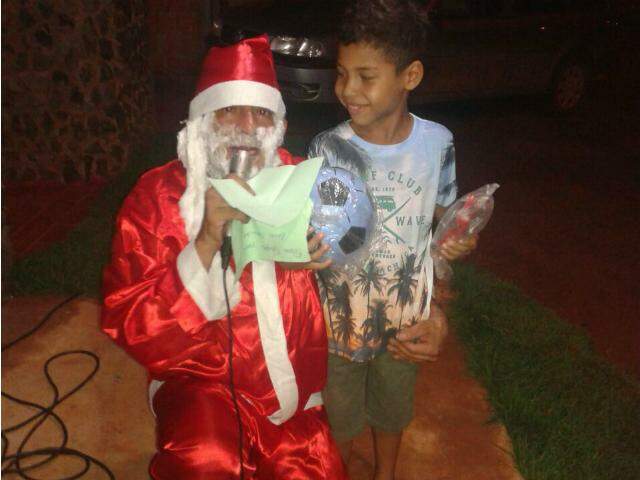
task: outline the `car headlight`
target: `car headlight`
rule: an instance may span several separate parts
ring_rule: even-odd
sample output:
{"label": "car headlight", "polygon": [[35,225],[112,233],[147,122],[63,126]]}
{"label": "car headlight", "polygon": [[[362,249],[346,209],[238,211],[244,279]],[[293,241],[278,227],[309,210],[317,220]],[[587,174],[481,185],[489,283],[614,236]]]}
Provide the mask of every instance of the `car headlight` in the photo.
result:
{"label": "car headlight", "polygon": [[321,41],[303,37],[279,36],[271,37],[270,47],[273,52],[288,56],[292,56],[314,58],[321,57],[326,54],[326,49],[324,45]]}

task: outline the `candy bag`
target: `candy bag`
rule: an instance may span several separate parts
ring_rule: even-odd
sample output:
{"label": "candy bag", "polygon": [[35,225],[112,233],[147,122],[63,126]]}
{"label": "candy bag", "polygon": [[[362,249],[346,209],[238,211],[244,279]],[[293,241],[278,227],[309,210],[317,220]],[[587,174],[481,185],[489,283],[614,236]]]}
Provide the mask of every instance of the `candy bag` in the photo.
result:
{"label": "candy bag", "polygon": [[452,275],[452,270],[446,259],[440,254],[440,248],[451,239],[455,241],[480,232],[487,224],[491,216],[494,205],[493,193],[498,189],[498,184],[493,183],[484,186],[459,198],[454,204],[449,207],[439,223],[431,243],[431,255],[434,261],[434,266],[436,277],[442,280],[449,280]]}

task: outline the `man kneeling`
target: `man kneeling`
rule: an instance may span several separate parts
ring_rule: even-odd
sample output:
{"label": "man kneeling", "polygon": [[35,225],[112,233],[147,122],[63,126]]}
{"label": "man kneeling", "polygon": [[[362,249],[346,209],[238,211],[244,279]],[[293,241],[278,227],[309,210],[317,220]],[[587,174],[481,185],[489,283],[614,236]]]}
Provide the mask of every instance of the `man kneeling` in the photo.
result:
{"label": "man kneeling", "polygon": [[[229,174],[229,151],[252,157],[253,174],[264,167],[300,162],[280,147],[285,129],[285,109],[277,84],[267,36],[245,39],[234,45],[213,47],[206,57],[187,123],[178,136],[178,159],[145,173],[126,199],[118,216],[111,261],[104,273],[104,301],[102,329],[149,371],[151,401],[157,424],[157,452],[150,465],[151,478],[177,480],[239,478],[282,479],[346,479],[338,451],[330,437],[320,393],[326,382],[327,343],[321,305],[311,269],[290,270],[271,261],[256,261],[246,267],[236,284],[232,268],[223,269],[221,250],[227,224],[232,220],[246,221],[248,217],[227,204],[206,179],[221,178]],[[222,278],[226,279],[231,318],[229,323]],[[230,388],[230,372],[235,388]]]}

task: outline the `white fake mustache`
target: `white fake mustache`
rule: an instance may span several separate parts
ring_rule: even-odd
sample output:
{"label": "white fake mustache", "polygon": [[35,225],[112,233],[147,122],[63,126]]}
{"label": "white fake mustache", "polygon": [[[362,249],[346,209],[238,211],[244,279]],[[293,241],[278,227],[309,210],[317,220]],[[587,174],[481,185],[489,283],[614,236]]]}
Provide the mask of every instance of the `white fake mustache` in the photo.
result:
{"label": "white fake mustache", "polygon": [[[229,173],[229,152],[233,150],[244,150],[256,160],[247,174],[247,178],[254,177],[264,166],[273,166],[279,163],[272,160],[277,157],[276,150],[281,141],[279,137],[279,129],[275,127],[259,127],[254,134],[248,134],[237,127],[228,125],[222,126],[213,124],[215,133],[210,138],[207,162],[207,176],[211,178],[220,178]],[[258,163],[259,158],[264,160]]]}

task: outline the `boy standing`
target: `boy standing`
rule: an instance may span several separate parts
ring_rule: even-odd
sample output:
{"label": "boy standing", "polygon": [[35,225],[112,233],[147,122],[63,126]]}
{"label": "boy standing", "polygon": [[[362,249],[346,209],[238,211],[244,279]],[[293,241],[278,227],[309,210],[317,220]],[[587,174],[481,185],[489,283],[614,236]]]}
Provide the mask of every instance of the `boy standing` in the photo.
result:
{"label": "boy standing", "polygon": [[[385,240],[358,274],[350,278],[331,271],[321,273],[323,307],[329,335],[330,352],[328,382],[323,394],[332,429],[344,459],[348,463],[353,438],[369,423],[373,430],[376,461],[375,480],[393,479],[402,432],[413,416],[413,395],[418,361],[435,360],[446,331],[446,320],[441,310],[430,303],[433,286],[433,263],[429,253],[432,225],[456,199],[455,157],[452,133],[441,125],[418,117],[408,112],[408,94],[419,85],[423,77],[423,65],[419,58],[426,41],[426,20],[424,11],[411,2],[399,0],[355,0],[345,12],[340,32],[335,93],[352,119],[316,137],[311,144],[309,157],[326,153],[336,136],[350,143],[367,161],[370,173],[367,182],[381,210]],[[446,245],[445,258],[454,259],[475,249],[476,237]]]}

